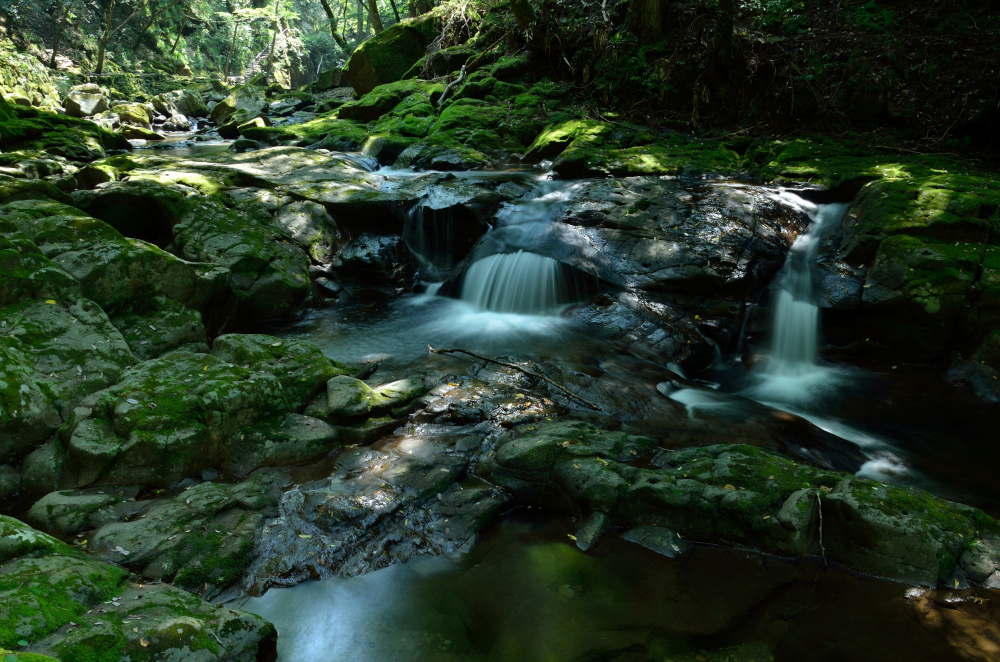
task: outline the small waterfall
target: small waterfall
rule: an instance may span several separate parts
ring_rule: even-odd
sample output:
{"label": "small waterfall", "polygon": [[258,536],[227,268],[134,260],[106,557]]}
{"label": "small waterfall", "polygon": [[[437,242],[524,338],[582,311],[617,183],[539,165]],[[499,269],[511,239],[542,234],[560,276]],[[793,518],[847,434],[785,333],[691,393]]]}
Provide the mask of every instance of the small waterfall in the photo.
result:
{"label": "small waterfall", "polygon": [[819,312],[813,296],[813,268],[819,244],[830,228],[842,219],[849,205],[841,203],[805,207],[814,221],[808,232],[798,237],[792,245],[776,283],[778,290],[775,298],[771,349],[767,372],[773,376],[792,377],[809,372],[816,366],[818,357],[818,338]]}
{"label": "small waterfall", "polygon": [[543,315],[555,313],[565,303],[560,297],[562,269],[555,259],[521,251],[514,253],[493,255],[477,261],[470,266],[464,276],[460,298],[479,309],[493,312]]}

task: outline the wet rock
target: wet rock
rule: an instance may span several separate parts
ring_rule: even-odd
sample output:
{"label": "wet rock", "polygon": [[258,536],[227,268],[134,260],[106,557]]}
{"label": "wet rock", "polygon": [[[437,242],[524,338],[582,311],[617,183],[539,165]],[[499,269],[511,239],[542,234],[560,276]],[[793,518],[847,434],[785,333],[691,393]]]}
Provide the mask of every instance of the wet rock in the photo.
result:
{"label": "wet rock", "polygon": [[93,489],[52,492],[35,503],[27,515],[27,521],[37,528],[64,538],[85,531],[97,528],[109,522],[116,521],[132,515],[143,508],[134,501],[139,492],[138,487],[126,488],[107,487],[101,490]]}
{"label": "wet rock", "polygon": [[582,550],[586,551],[595,545],[611,526],[611,519],[604,513],[595,511],[585,518],[581,523],[577,530],[575,538],[576,545]]}
{"label": "wet rock", "polygon": [[399,282],[405,278],[407,264],[403,261],[407,255],[403,249],[401,240],[397,237],[380,236],[366,233],[357,237],[347,244],[340,254],[341,270],[364,282],[390,283]]}
{"label": "wet rock", "polygon": [[0,256],[4,277],[0,283],[0,306],[4,306],[39,299],[59,298],[79,294],[80,287],[77,281],[46,257],[35,243],[8,221],[0,220]]}
{"label": "wet rock", "polygon": [[312,202],[295,202],[280,209],[275,216],[275,224],[289,233],[294,241],[308,253],[313,262],[324,265],[331,261],[340,239],[340,234],[336,223],[323,206]]}
{"label": "wet rock", "polygon": [[22,464],[21,493],[28,499],[35,499],[58,489],[61,478],[66,449],[60,440],[52,440],[45,443],[25,457]]}
{"label": "wet rock", "polygon": [[288,466],[321,457],[338,448],[339,430],[318,419],[297,414],[286,414],[262,422],[248,428],[241,433],[238,443],[233,444],[222,467],[226,473],[238,477],[243,477],[255,469],[267,466]]}
{"label": "wet rock", "polygon": [[638,526],[624,533],[621,537],[626,540],[639,544],[659,554],[672,558],[680,556],[689,550],[689,544],[674,531],[666,527],[654,526]]}
{"label": "wet rock", "polygon": [[267,101],[262,90],[253,85],[244,85],[238,87],[227,97],[216,105],[210,113],[210,120],[219,126],[236,112],[242,110],[254,115],[266,108]]}
{"label": "wet rock", "polygon": [[328,478],[307,483],[286,493],[282,498],[279,518],[266,524],[260,556],[249,571],[245,587],[256,593],[270,586],[295,583],[309,577],[362,574],[421,554],[451,552],[464,546],[507,505],[507,497],[486,485],[473,490],[459,487],[471,457],[480,444],[482,438],[448,430],[386,438],[370,449],[346,449],[337,457],[337,470]]}
{"label": "wet rock", "polygon": [[274,646],[275,628],[258,617],[233,610],[214,607],[192,595],[170,586],[143,586],[127,583],[127,570],[83,556],[80,552],[14,519],[0,516],[0,618],[7,626],[0,636],[0,647],[18,648],[17,640],[25,639],[31,642],[25,652],[69,659],[80,657],[122,661],[146,655],[152,659],[171,659],[220,660],[219,641],[224,641],[225,659],[250,661]]}
{"label": "wet rock", "polygon": [[966,386],[979,398],[991,402],[1000,402],[1000,371],[984,364],[973,360],[956,360],[950,367],[946,376],[949,381]]}
{"label": "wet rock", "polygon": [[141,140],[149,142],[157,142],[165,140],[165,136],[151,129],[135,126],[127,125],[121,128],[120,133],[122,136],[130,140]]}
{"label": "wet rock", "polygon": [[373,388],[364,382],[346,375],[331,378],[326,387],[326,402],[315,409],[320,415],[331,420],[337,420],[384,415],[388,413],[401,411],[416,399],[428,391],[428,386],[423,378],[411,378],[399,380]]}
{"label": "wet rock", "polygon": [[99,558],[124,565],[149,580],[166,581],[211,599],[238,580],[253,558],[255,545],[266,518],[274,515],[281,491],[289,482],[288,476],[269,468],[253,474],[239,484],[229,485],[207,482],[191,487],[172,499],[148,502],[131,521],[105,524],[93,534],[88,548]]}
{"label": "wet rock", "polygon": [[0,376],[4,426],[0,430],[0,461],[16,461],[51,434],[82,399],[118,381],[135,360],[123,338],[96,304],[85,299],[73,302],[39,301],[0,308]]}
{"label": "wet rock", "polygon": [[171,351],[180,350],[198,353],[209,353],[207,334],[199,312],[188,308],[176,301],[161,296],[150,300],[148,309],[129,310],[111,320],[112,324],[119,329],[132,352],[140,361],[154,358]]}
{"label": "wet rock", "polygon": [[102,184],[118,180],[118,174],[116,170],[109,166],[91,165],[82,168],[74,175],[78,183],[79,188],[88,189],[93,189]]}
{"label": "wet rock", "polygon": [[111,109],[119,116],[123,124],[150,130],[152,116],[145,105],[137,103],[120,103],[116,102]]}
{"label": "wet rock", "polygon": [[[651,450],[649,442],[620,433],[602,432],[579,423],[555,422],[520,428],[498,439],[495,453],[479,464],[476,473],[511,490],[519,504],[541,504],[554,511],[570,513],[605,512],[617,523],[631,527],[659,527],[676,531],[686,540],[756,548],[771,554],[794,556],[818,554],[858,571],[899,581],[930,585],[967,579],[959,563],[971,543],[990,550],[1000,535],[1000,524],[977,509],[939,499],[917,489],[892,486],[800,464],[774,452],[747,446],[723,445],[658,453],[651,461],[652,469],[626,465]],[[1000,569],[1000,558],[986,554],[983,567],[974,567],[975,577],[992,576],[988,563]]]}
{"label": "wet rock", "polygon": [[20,474],[16,468],[8,464],[0,465],[0,501],[14,496],[20,492],[21,484],[21,478]]}

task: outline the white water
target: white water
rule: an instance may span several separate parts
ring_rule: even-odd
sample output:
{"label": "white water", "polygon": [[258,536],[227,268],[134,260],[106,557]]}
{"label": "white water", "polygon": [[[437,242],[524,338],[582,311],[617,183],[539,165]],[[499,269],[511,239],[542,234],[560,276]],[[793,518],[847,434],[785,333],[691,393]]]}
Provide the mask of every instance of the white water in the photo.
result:
{"label": "white water", "polygon": [[560,270],[558,262],[554,259],[522,251],[514,253],[493,255],[475,262],[467,271],[463,281],[461,299],[480,310],[504,313],[513,313],[533,315],[544,315],[556,313],[561,306],[560,295]]}

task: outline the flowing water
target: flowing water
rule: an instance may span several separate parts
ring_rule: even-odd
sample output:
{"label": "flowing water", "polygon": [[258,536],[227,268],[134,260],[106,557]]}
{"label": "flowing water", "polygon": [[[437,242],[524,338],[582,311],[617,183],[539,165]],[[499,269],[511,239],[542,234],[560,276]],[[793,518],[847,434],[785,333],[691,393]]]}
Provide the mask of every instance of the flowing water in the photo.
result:
{"label": "flowing water", "polygon": [[[585,555],[566,540],[577,525],[567,520],[541,520],[514,513],[492,528],[470,554],[423,558],[358,577],[330,579],[272,591],[240,604],[278,624],[280,660],[398,660],[402,662],[468,660],[797,660],[978,659],[1000,636],[964,606],[976,590],[932,599],[899,584],[863,578],[808,561],[797,564],[740,552],[696,546],[691,556],[670,560],[612,536]],[[834,365],[820,356],[822,322],[814,296],[813,271],[818,244],[847,211],[844,204],[814,205],[784,192],[774,193],[812,218],[811,228],[796,239],[771,290],[772,332],[762,369],[747,371],[737,357],[719,355],[713,367],[684,386],[671,386],[668,366],[609,340],[604,329],[561,314],[571,304],[584,301],[609,282],[601,256],[558,220],[563,206],[574,195],[575,183],[537,180],[533,194],[501,211],[494,226],[460,259],[444,260],[449,246],[424,228],[407,240],[432,288],[389,301],[335,306],[268,332],[314,341],[330,357],[343,362],[376,364],[383,381],[423,369],[465,371],[470,362],[428,355],[427,347],[456,346],[494,356],[522,356],[546,361],[567,376],[591,374],[599,364],[603,383],[588,390],[630,431],[654,432],[678,428],[671,408],[683,403],[690,416],[717,424],[725,441],[755,434],[743,420],[787,422],[767,412],[791,412],[855,448],[863,460],[856,469],[861,475],[920,486],[997,512],[1000,496],[988,459],[1000,460],[988,439],[999,422],[994,410],[971,407],[969,399],[926,370]],[[927,623],[929,613],[961,634],[953,637]]]}

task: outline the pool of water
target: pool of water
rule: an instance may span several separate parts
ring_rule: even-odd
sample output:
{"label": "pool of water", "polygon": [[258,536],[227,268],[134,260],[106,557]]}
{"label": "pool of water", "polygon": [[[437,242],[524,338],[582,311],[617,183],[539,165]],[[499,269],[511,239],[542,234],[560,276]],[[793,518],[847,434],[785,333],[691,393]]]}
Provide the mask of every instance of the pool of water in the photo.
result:
{"label": "pool of water", "polygon": [[233,604],[273,621],[279,631],[278,648],[280,661],[422,662],[543,660],[578,661],[712,660],[717,662],[911,660],[987,660],[989,651],[1000,650],[1000,593],[983,589],[930,592],[856,575],[813,559],[799,563],[698,545],[685,557],[669,559],[630,542],[610,537],[586,554],[578,550],[568,537],[576,528],[570,520],[553,520],[529,511],[517,511],[491,528],[471,554],[420,558],[363,576],[310,582]]}

